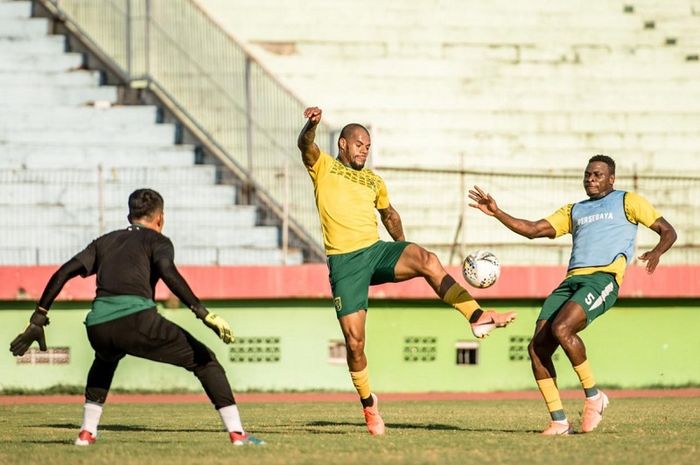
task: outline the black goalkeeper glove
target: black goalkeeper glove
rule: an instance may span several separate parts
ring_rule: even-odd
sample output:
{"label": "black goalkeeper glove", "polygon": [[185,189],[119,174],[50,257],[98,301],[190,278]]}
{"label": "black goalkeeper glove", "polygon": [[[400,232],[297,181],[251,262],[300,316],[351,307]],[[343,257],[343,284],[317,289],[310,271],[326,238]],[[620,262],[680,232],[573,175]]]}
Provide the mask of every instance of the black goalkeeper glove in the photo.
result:
{"label": "black goalkeeper glove", "polygon": [[41,351],[46,351],[47,348],[44,331],[44,326],[49,325],[49,319],[47,316],[47,311],[39,306],[31,316],[29,324],[23,333],[19,334],[10,344],[10,350],[13,356],[23,356],[35,340],[38,342]]}

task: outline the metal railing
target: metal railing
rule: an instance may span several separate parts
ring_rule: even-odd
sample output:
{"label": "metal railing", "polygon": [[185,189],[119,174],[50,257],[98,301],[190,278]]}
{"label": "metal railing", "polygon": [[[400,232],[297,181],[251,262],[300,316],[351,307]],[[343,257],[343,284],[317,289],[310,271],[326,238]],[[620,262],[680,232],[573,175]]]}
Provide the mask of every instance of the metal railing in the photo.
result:
{"label": "metal railing", "polygon": [[[148,87],[175,112],[212,150],[230,168],[247,181],[258,197],[319,255],[322,241],[312,185],[296,148],[296,137],[304,122],[302,115],[304,105],[290,90],[286,88],[240,43],[221,29],[195,4],[188,0],[40,0],[46,7],[73,28],[95,47],[123,79],[135,87]],[[317,129],[317,143],[324,150],[330,152],[334,130],[326,124]],[[288,176],[288,182],[279,182],[283,176]],[[286,211],[290,214],[288,219],[283,218]]]}
{"label": "metal railing", "polygon": [[[236,196],[236,187],[210,184],[220,173],[220,167],[211,165],[168,167],[106,167],[98,166],[61,169],[33,167],[0,168],[0,193],[3,197],[0,213],[5,219],[0,234],[0,265],[45,265],[65,262],[101,234],[127,226],[127,197],[135,189],[148,186],[163,194],[165,201],[165,227],[163,233],[176,243],[178,263],[200,265],[263,264],[297,264],[301,259],[298,249],[275,250],[269,227],[256,227],[254,206],[233,206],[227,203]],[[218,232],[234,230],[250,245],[244,249]]]}

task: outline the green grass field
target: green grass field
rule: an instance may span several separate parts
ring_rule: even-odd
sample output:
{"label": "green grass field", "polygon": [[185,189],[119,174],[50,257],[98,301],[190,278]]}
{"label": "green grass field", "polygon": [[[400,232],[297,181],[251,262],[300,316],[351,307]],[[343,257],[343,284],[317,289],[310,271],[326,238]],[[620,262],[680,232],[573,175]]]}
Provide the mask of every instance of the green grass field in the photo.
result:
{"label": "green grass field", "polygon": [[[540,401],[389,402],[381,404],[388,431],[385,437],[371,437],[365,431],[360,409],[353,403],[287,404],[250,404],[241,406],[247,429],[269,443],[261,447],[232,447],[221,430],[218,416],[207,404],[163,405],[112,404],[105,409],[97,444],[81,449],[72,445],[80,424],[82,407],[78,405],[0,405],[0,465],[120,464],[230,464],[271,465],[351,463],[367,465],[396,464],[555,464],[559,465],[628,464],[697,464],[700,456],[700,398],[613,399],[602,424],[594,433],[562,437],[543,437],[537,434],[548,420]],[[581,401],[565,401],[565,407],[578,427]]]}

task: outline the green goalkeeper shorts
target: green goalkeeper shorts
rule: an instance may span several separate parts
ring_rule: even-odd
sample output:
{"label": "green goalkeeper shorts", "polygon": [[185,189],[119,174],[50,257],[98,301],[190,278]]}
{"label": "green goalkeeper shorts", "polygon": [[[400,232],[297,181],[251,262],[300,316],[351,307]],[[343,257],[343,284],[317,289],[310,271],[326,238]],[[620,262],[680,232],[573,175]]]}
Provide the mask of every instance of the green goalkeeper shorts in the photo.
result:
{"label": "green goalkeeper shorts", "polygon": [[549,296],[543,305],[537,320],[545,320],[552,321],[566,302],[573,301],[579,304],[584,309],[587,319],[587,326],[594,320],[613,306],[618,297],[619,287],[614,275],[603,272],[598,272],[588,275],[577,275],[566,278]]}
{"label": "green goalkeeper shorts", "polygon": [[395,281],[394,268],[404,250],[411,243],[404,241],[389,242],[379,241],[370,246],[353,252],[328,256],[327,260],[330,281],[337,318],[368,308],[368,291],[370,285],[380,284]]}

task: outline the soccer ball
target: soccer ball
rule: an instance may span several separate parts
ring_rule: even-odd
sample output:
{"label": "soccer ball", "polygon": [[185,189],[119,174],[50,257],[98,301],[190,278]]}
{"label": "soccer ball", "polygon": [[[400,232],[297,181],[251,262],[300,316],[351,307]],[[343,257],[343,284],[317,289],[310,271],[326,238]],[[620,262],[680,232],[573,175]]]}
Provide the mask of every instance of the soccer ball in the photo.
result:
{"label": "soccer ball", "polygon": [[478,288],[486,288],[492,286],[496,281],[500,274],[500,266],[497,258],[490,252],[477,250],[466,257],[464,261],[462,270],[464,279],[471,285]]}

